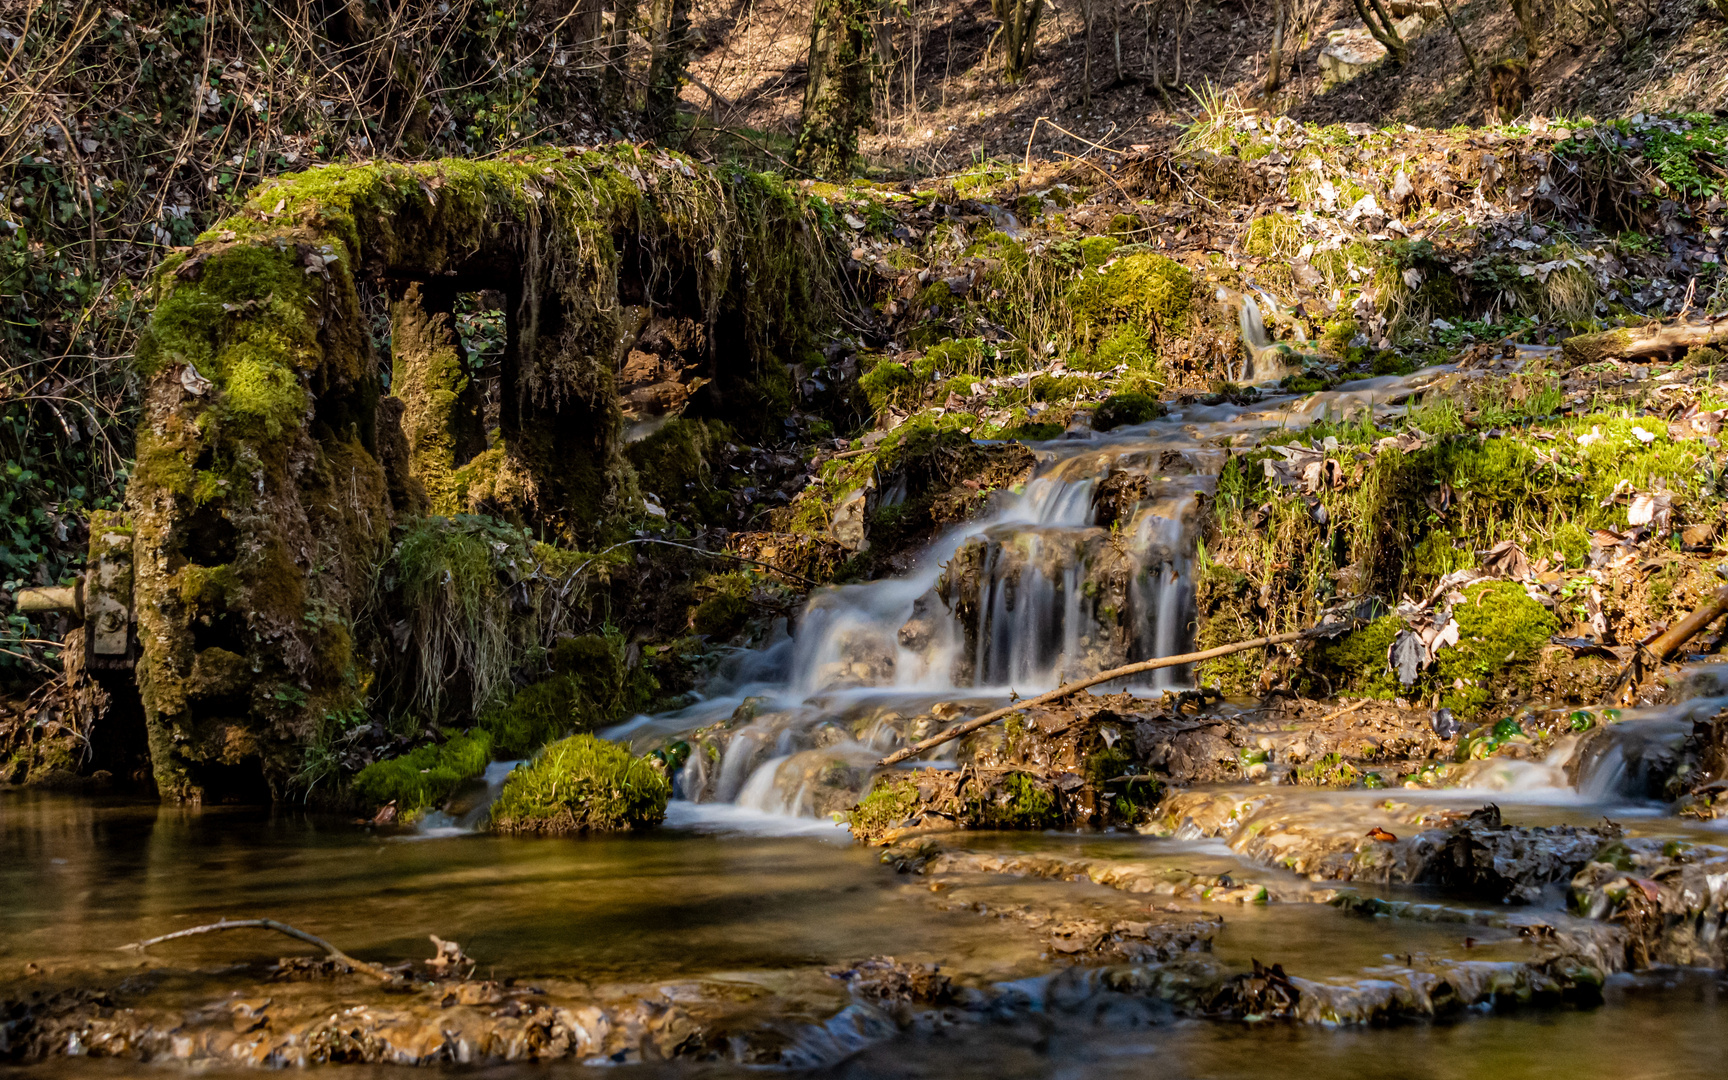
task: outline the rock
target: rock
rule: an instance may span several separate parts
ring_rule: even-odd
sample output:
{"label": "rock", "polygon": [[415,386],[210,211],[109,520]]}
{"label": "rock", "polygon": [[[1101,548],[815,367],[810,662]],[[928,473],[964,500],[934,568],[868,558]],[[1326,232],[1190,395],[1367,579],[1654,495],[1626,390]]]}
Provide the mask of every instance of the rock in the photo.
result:
{"label": "rock", "polygon": [[1728,965],[1728,850],[1718,847],[1637,837],[1605,847],[1571,880],[1569,900],[1577,914],[1620,924],[1627,932],[1625,964],[1631,968],[1660,964],[1721,968]]}
{"label": "rock", "polygon": [[[1328,35],[1328,44],[1320,51],[1319,60],[1323,88],[1329,89],[1353,79],[1386,59],[1387,51],[1365,27],[1331,31]],[[1419,35],[1426,25],[1422,12],[1414,12],[1404,17],[1396,19],[1395,26],[1402,39],[1407,42]]]}
{"label": "rock", "polygon": [[830,522],[830,534],[834,541],[850,551],[860,552],[868,549],[866,513],[868,508],[867,492],[862,488],[849,494],[835,509]]}
{"label": "rock", "polygon": [[1524,903],[1538,899],[1544,885],[1568,879],[1606,844],[1620,838],[1619,828],[1582,829],[1570,826],[1540,827],[1515,827],[1502,824],[1498,807],[1490,806],[1477,811],[1451,831],[1423,867],[1417,880],[1471,894]]}
{"label": "rock", "polygon": [[[1535,827],[1502,825],[1497,807],[1486,807],[1467,817],[1456,811],[1426,811],[1390,803],[1381,806],[1224,791],[1193,791],[1172,796],[1160,807],[1165,828],[1178,835],[1221,838],[1234,850],[1264,865],[1283,867],[1316,880],[1440,885],[1482,898],[1522,903],[1535,899],[1546,885],[1570,879],[1600,848],[1619,839],[1618,828]],[[1375,828],[1399,838],[1390,842],[1369,837]]]}

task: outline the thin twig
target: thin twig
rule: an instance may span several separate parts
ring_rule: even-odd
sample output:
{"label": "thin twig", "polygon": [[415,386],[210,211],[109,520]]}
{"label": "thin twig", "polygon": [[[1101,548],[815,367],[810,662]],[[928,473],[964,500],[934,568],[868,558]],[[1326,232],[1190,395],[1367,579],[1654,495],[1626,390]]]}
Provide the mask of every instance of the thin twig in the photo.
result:
{"label": "thin twig", "polygon": [[121,946],[121,951],[143,951],[154,945],[173,940],[206,933],[242,929],[262,929],[271,930],[324,949],[330,958],[352,969],[388,983],[399,982],[400,976],[379,966],[353,958],[326,940],[278,921],[267,919],[224,920],[194,927]]}

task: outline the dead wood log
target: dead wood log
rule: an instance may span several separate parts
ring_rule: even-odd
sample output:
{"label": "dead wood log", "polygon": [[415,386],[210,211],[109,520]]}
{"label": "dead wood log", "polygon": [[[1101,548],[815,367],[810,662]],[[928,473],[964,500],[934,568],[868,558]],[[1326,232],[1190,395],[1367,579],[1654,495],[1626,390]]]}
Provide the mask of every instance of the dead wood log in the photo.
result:
{"label": "dead wood log", "polygon": [[1108,670],[1086,678],[1067,683],[1050,692],[981,715],[886,756],[877,763],[880,768],[892,766],[933,748],[982,728],[1015,712],[1053,702],[1090,687],[1140,673],[1207,660],[1257,648],[1292,642],[1337,631],[1340,625],[1335,623],[1306,630],[1273,635],[1190,653],[1139,662]]}
{"label": "dead wood log", "polygon": [[240,929],[265,929],[277,932],[323,949],[330,958],[356,971],[370,976],[388,984],[395,984],[401,980],[399,975],[384,968],[352,957],[324,939],[275,920],[264,919],[221,920],[216,923],[202,925],[121,946],[122,951],[143,951],[154,945],[199,934]]}
{"label": "dead wood log", "polygon": [[1649,360],[1680,355],[1692,348],[1728,342],[1728,315],[1696,323],[1678,323],[1666,326],[1626,327],[1568,338],[1562,344],[1563,357],[1573,366],[1595,363],[1610,359]]}

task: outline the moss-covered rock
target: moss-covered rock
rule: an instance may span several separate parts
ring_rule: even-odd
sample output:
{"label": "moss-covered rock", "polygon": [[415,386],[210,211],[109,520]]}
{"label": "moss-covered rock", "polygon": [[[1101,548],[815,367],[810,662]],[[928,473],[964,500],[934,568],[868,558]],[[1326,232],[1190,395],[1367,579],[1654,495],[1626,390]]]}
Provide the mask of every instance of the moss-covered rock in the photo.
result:
{"label": "moss-covered rock", "polygon": [[1096,430],[1104,431],[1123,426],[1143,424],[1158,418],[1164,411],[1163,405],[1155,398],[1147,394],[1136,392],[1111,394],[1098,407],[1094,413],[1093,426]]}
{"label": "moss-covered rock", "polygon": [[531,763],[512,772],[492,809],[491,822],[496,832],[562,834],[634,830],[651,827],[662,822],[671,792],[671,782],[653,760],[633,757],[626,748],[588,735],[576,735],[546,747]]}
{"label": "moss-covered rock", "polygon": [[909,778],[881,777],[870,791],[850,812],[848,819],[853,836],[866,842],[880,839],[906,822],[918,807],[919,795],[917,784]]}
{"label": "moss-covered rock", "polygon": [[547,656],[552,675],[520,689],[506,701],[482,712],[476,723],[489,733],[499,755],[529,754],[559,736],[585,733],[619,722],[648,704],[656,689],[653,677],[640,667],[628,663],[623,639],[597,634],[560,639]]}
{"label": "moss-covered rock", "polygon": [[358,773],[353,780],[354,793],[373,807],[395,801],[399,816],[410,820],[427,809],[435,808],[451,796],[463,781],[482,774],[492,758],[492,742],[485,730],[454,736],[442,744],[423,746],[398,757],[372,763]]}
{"label": "moss-covered rock", "polygon": [[[274,180],[252,193],[240,211],[164,262],[149,299],[155,311],[136,355],[148,383],[128,504],[136,529],[141,688],[158,786],[166,798],[199,799],[206,768],[256,764],[276,795],[292,788],[304,752],[336,716],[350,715],[368,701],[390,714],[410,706],[373,693],[403,687],[371,667],[399,650],[376,646],[377,623],[362,619],[396,514],[416,511],[415,480],[443,510],[485,509],[568,543],[610,536],[637,497],[624,450],[614,362],[625,307],[645,301],[702,323],[701,340],[727,347],[696,358],[708,373],[697,407],[744,431],[777,429],[792,400],[784,360],[803,354],[829,310],[837,262],[814,197],[773,177],[733,172],[721,177],[671,153],[623,146],[602,152],[548,150],[483,161],[332,166]],[[476,450],[471,390],[432,289],[445,293],[498,289],[514,294],[496,443]],[[409,399],[381,412],[379,370],[360,297],[360,281],[400,282],[419,303],[400,302],[399,388]],[[244,658],[253,676],[244,692],[205,693],[190,681],[197,655],[212,646]]]}

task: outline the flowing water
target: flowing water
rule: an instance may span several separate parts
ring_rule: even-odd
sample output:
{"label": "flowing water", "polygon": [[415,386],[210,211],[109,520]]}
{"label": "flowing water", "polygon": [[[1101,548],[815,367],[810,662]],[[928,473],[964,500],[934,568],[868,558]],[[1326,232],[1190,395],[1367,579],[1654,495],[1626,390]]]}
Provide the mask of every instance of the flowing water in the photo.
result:
{"label": "flowing water", "polygon": [[[992,705],[1104,667],[1188,648],[1197,499],[1212,492],[1227,449],[1321,416],[1388,408],[1447,372],[1429,371],[1258,408],[1195,406],[1141,427],[1039,443],[1036,475],[977,522],[939,536],[904,578],[819,591],[790,635],[734,660],[715,695],[675,714],[638,718],[608,734],[644,748],[738,716],[718,759],[696,754],[680,774],[665,828],[651,835],[543,842],[473,833],[512,763],[501,763],[418,832],[389,838],[319,815],[229,808],[186,810],[47,794],[0,794],[0,982],[28,988],[30,978],[110,986],[145,963],[114,948],[128,941],[219,918],[269,917],[311,929],[363,958],[425,957],[428,933],[457,940],[486,969],[511,976],[646,985],[692,978],[768,996],[762,1022],[789,1030],[809,1070],[861,1077],[1284,1076],[1510,1077],[1719,1075],[1728,1045],[1717,976],[1680,970],[1613,977],[1600,1008],[1486,1015],[1386,1028],[1224,1024],[1178,1019],[1152,1002],[1106,992],[1072,969],[1055,974],[1043,940],[985,912],[945,910],[922,878],[891,873],[824,814],[868,785],[874,760],[909,736],[906,717]],[[1591,824],[1608,813],[1637,833],[1710,843],[1728,834],[1668,816],[1650,781],[1692,721],[1728,705],[1728,681],[1709,669],[1693,673],[1672,706],[1629,714],[1580,761],[1568,744],[1544,762],[1483,763],[1459,792],[1399,792],[1401,799],[1498,801],[1512,822]],[[1516,931],[1411,920],[1352,917],[1318,903],[1229,906],[1204,961],[1239,971],[1267,959],[1310,978],[1354,984],[1404,954],[1516,956]],[[990,1022],[897,1029],[861,1011],[826,969],[879,954],[942,966],[969,984],[1015,993],[1020,1004]],[[975,849],[1134,860],[1155,867],[1305,889],[1293,874],[1247,862],[1219,842],[1115,834],[971,834]],[[151,962],[200,975],[162,991],[192,1000],[233,975],[225,965],[297,948],[219,934],[177,943]],[[1125,894],[1086,883],[1005,879],[989,886],[987,909],[1120,907]],[[1318,812],[1348,814],[1386,793],[1300,790]],[[35,1075],[136,1075],[136,1069],[72,1059],[31,1067]],[[730,1075],[728,1065],[642,1065],[634,1071]],[[1150,694],[1189,677],[1174,669],[1129,687]],[[1420,889],[1366,889],[1393,897],[1434,898]],[[487,1076],[541,1075],[542,1069],[479,1069]],[[848,766],[838,796],[828,775],[836,761]]]}

